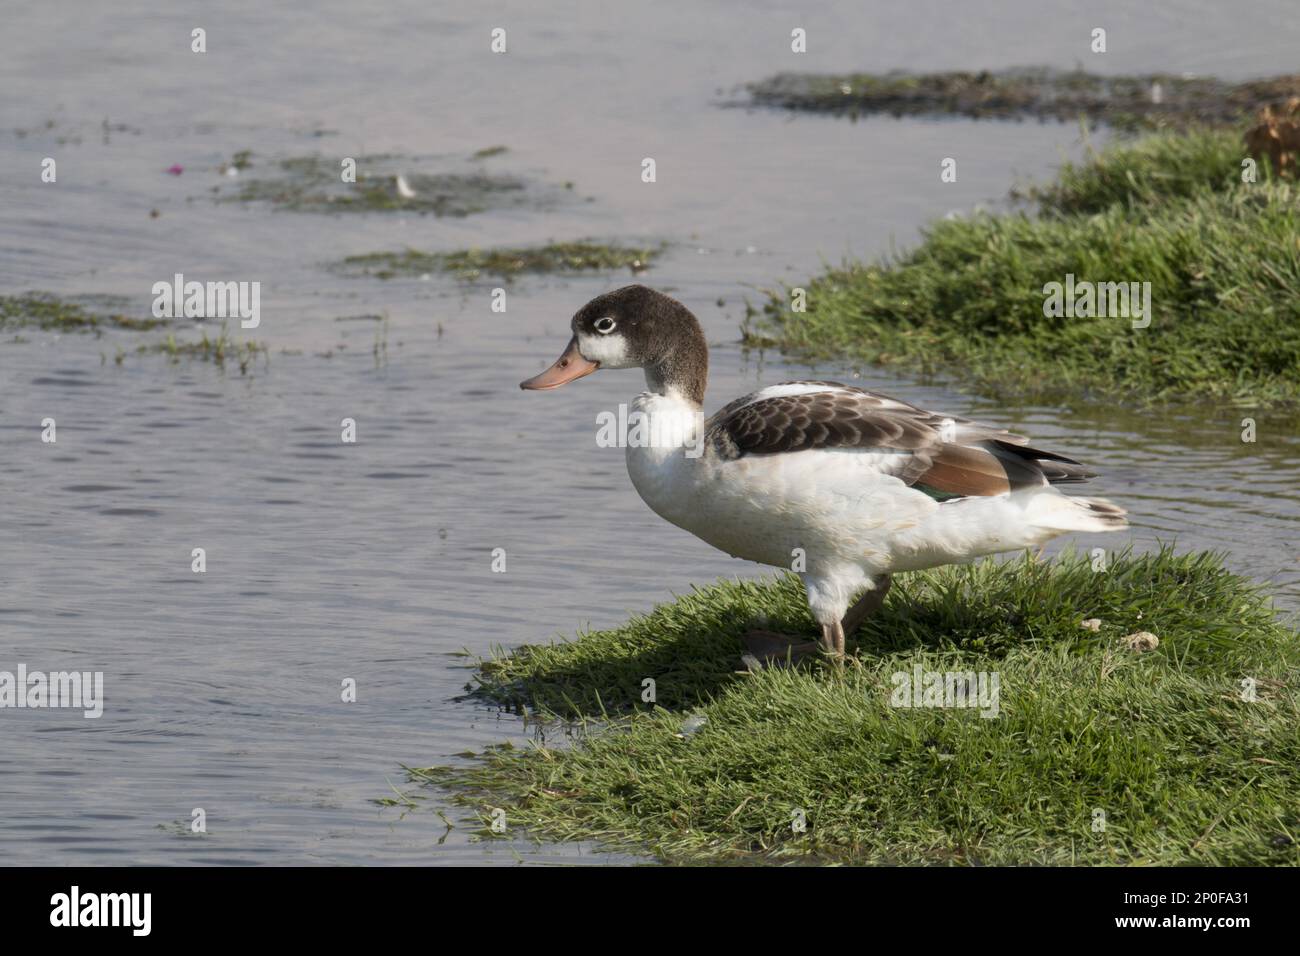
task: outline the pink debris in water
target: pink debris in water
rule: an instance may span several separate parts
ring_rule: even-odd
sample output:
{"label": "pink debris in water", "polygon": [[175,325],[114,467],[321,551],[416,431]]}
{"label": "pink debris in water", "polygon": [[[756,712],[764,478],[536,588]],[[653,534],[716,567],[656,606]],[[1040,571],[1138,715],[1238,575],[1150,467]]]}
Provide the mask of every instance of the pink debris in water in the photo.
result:
{"label": "pink debris in water", "polygon": [[174,164],[167,169],[166,172],[174,176],[180,176],[183,172],[183,167],[178,164]]}

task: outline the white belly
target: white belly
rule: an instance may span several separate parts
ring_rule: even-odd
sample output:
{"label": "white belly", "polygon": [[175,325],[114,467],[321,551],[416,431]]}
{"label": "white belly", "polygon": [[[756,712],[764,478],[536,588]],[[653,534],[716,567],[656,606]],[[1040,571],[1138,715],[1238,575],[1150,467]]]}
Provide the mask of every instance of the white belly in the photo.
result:
{"label": "white belly", "polygon": [[890,565],[890,539],[913,527],[938,505],[894,479],[872,470],[869,454],[812,452],[718,460],[710,455],[695,459],[687,458],[683,449],[627,448],[628,473],[639,494],[657,514],[732,556],[797,571],[847,564],[879,569]]}

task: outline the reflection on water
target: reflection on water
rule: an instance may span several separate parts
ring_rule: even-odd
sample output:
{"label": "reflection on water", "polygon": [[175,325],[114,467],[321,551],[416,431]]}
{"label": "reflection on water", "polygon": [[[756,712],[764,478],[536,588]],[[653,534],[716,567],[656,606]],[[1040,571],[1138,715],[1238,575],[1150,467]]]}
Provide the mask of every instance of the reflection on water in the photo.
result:
{"label": "reflection on water", "polygon": [[[0,666],[105,671],[105,716],[14,709],[0,713],[0,852],[7,862],[505,862],[585,859],[591,848],[472,841],[424,807],[405,814],[373,804],[402,781],[401,764],[422,765],[524,733],[518,719],[457,702],[471,654],[615,623],[695,583],[763,569],[730,559],[654,517],[632,492],[619,450],[596,447],[596,416],[640,391],[638,372],[604,372],[554,394],[521,394],[515,383],[553,360],[575,308],[627,276],[520,280],[503,315],[489,311],[489,289],[443,279],[343,280],[320,266],[348,255],[409,246],[433,250],[587,237],[668,240],[674,244],[645,279],[695,308],[715,346],[709,406],[809,369],[744,354],[734,345],[745,296],[782,278],[801,278],[848,252],[869,255],[912,240],[926,219],[1002,195],[1016,176],[1041,176],[1080,147],[1070,126],[869,120],[856,124],[714,108],[715,90],[789,67],[787,14],[760,6],[739,22],[720,5],[619,12],[574,5],[561,12],[507,7],[515,54],[491,61],[478,19],[400,3],[357,18],[298,15],[249,3],[206,24],[214,53],[199,63],[146,4],[83,5],[89,52],[35,5],[5,24],[15,52],[0,62],[2,112],[27,133],[0,132],[4,168],[38,168],[41,156],[59,156],[58,186],[1,176],[0,289],[120,295],[147,311],[152,283],[175,274],[263,282],[261,338],[272,352],[249,376],[132,352],[140,338],[25,332],[0,348]],[[1011,408],[869,370],[857,381],[929,407],[999,423],[1098,467],[1094,489],[1132,511],[1133,534],[1087,538],[1110,548],[1176,537],[1181,548],[1225,548],[1233,567],[1275,584],[1283,604],[1300,607],[1300,518],[1294,469],[1300,430],[1295,419],[1257,411],[1257,443],[1240,442],[1242,411],[1128,413],[1122,408]],[[458,219],[394,215],[305,215],[209,202],[219,163],[242,148],[271,157],[385,152],[458,157],[499,142],[510,150],[489,160],[502,173],[574,182],[585,201],[546,211],[503,209]],[[1072,61],[1066,5],[1015,3],[973,22],[929,2],[865,15],[846,2],[811,24],[808,68],[996,66],[1013,42],[1046,63]],[[1196,30],[1115,4],[1108,20],[1130,30],[1146,70],[1284,71],[1295,37],[1207,4],[1185,4]],[[942,156],[961,156],[960,182],[940,185],[935,167]],[[658,159],[659,183],[638,182],[644,155]],[[207,811],[208,834],[187,834],[193,808]],[[42,418],[58,420],[57,444],[39,442]],[[357,420],[357,444],[339,442],[341,419]],[[507,550],[508,573],[491,574],[491,551]],[[190,572],[194,547],[206,549],[207,573]],[[373,323],[357,316],[388,317],[383,350]],[[344,680],[356,680],[357,702],[341,703]]]}

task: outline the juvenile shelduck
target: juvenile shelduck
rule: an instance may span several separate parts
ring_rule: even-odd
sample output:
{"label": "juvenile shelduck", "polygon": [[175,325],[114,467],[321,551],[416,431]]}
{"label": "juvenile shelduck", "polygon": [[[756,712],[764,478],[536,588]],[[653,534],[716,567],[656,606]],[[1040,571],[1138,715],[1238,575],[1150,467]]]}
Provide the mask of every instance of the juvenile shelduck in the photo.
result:
{"label": "juvenile shelduck", "polygon": [[[631,285],[594,298],[572,317],[572,337],[562,355],[547,370],[521,383],[522,389],[551,390],[600,369],[643,368],[647,386],[632,406],[642,440],[627,440],[626,465],[636,491],[655,513],[732,556],[797,571],[805,585],[809,607],[822,632],[821,649],[837,658],[844,655],[845,637],[882,603],[893,573],[966,561],[982,555],[1034,547],[1067,532],[1108,532],[1127,527],[1124,510],[1103,499],[1063,495],[1055,486],[1085,481],[1094,475],[1069,457],[1028,447],[1027,439],[993,427],[928,411],[881,394],[833,382],[797,381],[768,386],[731,402],[705,421],[702,412],[707,379],[708,346],[698,321],[682,303],[644,286]],[[770,660],[803,653],[814,646],[768,632],[753,632],[745,637],[753,656]]]}

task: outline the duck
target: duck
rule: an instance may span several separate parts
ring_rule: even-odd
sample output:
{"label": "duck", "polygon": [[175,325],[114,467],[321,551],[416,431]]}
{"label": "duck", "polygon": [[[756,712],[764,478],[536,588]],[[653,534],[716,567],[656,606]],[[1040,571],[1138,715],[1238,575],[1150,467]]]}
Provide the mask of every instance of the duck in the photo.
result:
{"label": "duck", "polygon": [[768,385],[732,401],[705,419],[703,411],[709,364],[708,344],[699,321],[682,302],[639,283],[598,295],[574,314],[568,346],[547,369],[519,384],[526,391],[551,391],[601,370],[641,368],[646,384],[627,415],[626,467],[634,489],[655,514],[731,556],[793,572],[802,580],[820,641],[751,628],[742,638],[747,666],[783,663],[817,651],[842,663],[846,655],[846,638],[882,606],[895,574],[970,561],[986,555],[1037,548],[1065,533],[1115,532],[1127,527],[1126,511],[1106,499],[1066,494],[1060,488],[1097,477],[1072,457],[1031,447],[1028,438],[991,425],[931,411],[875,391],[831,381],[805,380]]}

